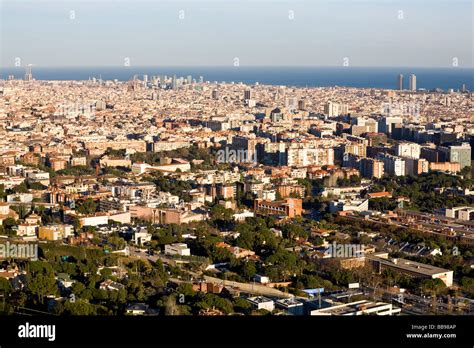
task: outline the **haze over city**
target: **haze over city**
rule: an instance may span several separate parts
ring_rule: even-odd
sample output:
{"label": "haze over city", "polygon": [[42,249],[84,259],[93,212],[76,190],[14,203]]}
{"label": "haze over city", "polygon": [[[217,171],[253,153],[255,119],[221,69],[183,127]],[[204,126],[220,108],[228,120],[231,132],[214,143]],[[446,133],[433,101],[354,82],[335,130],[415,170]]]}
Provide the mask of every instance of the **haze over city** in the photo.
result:
{"label": "haze over city", "polygon": [[215,1],[70,1],[24,1],[4,0],[1,4],[1,66],[13,67],[18,56],[26,64],[54,67],[67,66],[123,66],[127,57],[131,66],[232,66],[237,57],[241,66],[342,66],[345,58],[350,66],[365,66],[452,67],[455,58],[458,67],[473,67],[473,53],[472,0],[438,1],[419,0],[411,1],[326,1],[252,1],[238,0],[221,2]]}

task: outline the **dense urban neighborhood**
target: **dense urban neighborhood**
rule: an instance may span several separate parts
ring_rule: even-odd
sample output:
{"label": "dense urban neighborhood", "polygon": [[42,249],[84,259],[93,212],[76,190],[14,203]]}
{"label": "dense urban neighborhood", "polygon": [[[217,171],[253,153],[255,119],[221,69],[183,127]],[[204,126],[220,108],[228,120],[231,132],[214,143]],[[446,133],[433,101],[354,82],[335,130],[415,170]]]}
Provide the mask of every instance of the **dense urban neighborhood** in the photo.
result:
{"label": "dense urban neighborhood", "polygon": [[0,312],[5,315],[201,315],[474,315],[474,183],[473,179],[474,95],[464,86],[449,90],[416,88],[416,75],[409,76],[409,89],[404,88],[402,76],[394,76],[394,89],[334,87],[297,87],[210,81],[201,76],[136,76],[127,82],[92,77],[84,81],[58,81],[36,80],[30,67],[23,79],[0,79]]}

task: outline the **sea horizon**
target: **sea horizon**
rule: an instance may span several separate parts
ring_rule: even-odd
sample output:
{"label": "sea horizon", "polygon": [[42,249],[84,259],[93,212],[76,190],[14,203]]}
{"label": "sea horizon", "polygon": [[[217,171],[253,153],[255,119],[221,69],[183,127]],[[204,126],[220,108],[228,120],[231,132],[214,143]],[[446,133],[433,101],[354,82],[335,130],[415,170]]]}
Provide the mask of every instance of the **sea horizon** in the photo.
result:
{"label": "sea horizon", "polygon": [[[162,75],[184,77],[190,75],[197,80],[203,75],[204,81],[233,83],[276,85],[283,85],[293,87],[331,87],[336,86],[343,87],[366,88],[397,89],[399,73],[404,75],[405,87],[408,88],[408,79],[411,74],[417,75],[417,88],[431,90],[437,88],[459,90],[463,83],[469,91],[474,85],[474,68],[468,67],[401,67],[321,66],[93,66],[70,66],[54,67],[36,66],[32,65],[33,75],[36,80],[70,81],[83,81],[94,77],[109,80],[129,81],[136,75],[140,78],[144,75],[153,76]],[[16,79],[22,79],[25,72],[25,67],[0,67],[0,79],[5,79],[12,74]]]}

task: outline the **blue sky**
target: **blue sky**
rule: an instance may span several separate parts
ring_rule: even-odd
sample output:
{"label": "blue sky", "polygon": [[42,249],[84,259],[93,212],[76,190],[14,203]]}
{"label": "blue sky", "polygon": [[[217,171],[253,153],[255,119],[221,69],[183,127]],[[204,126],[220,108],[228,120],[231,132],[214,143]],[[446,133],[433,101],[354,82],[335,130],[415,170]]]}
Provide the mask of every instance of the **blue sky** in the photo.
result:
{"label": "blue sky", "polygon": [[473,5],[471,0],[267,0],[196,0],[192,1],[150,0],[85,0],[79,1],[47,0],[0,0],[1,39],[0,44],[0,66],[14,66],[15,58],[20,58],[22,65],[49,66],[123,66],[127,57],[132,66],[178,65],[189,66],[232,66],[236,56],[241,66],[341,66],[346,58],[350,66],[388,66],[451,67],[455,58],[460,67],[473,67]]}

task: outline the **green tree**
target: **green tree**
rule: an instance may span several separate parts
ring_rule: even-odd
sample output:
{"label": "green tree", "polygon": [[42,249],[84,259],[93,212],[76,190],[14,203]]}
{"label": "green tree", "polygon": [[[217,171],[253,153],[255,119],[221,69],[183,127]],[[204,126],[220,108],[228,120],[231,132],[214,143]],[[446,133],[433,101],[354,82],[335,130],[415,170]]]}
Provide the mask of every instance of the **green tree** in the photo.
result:
{"label": "green tree", "polygon": [[41,304],[44,302],[44,297],[48,295],[55,295],[58,293],[58,289],[54,275],[54,272],[51,264],[41,261],[33,261],[29,263],[29,270],[27,273],[27,286],[30,292],[37,297]]}

